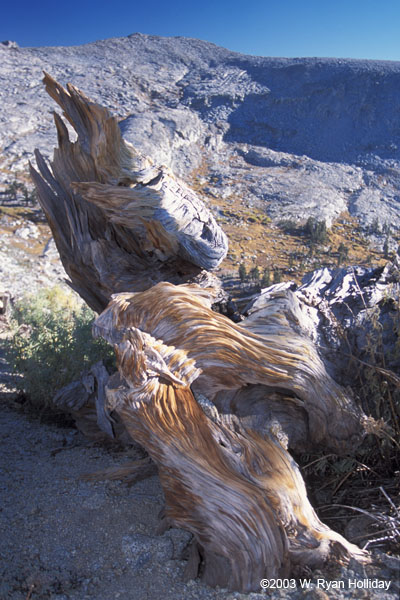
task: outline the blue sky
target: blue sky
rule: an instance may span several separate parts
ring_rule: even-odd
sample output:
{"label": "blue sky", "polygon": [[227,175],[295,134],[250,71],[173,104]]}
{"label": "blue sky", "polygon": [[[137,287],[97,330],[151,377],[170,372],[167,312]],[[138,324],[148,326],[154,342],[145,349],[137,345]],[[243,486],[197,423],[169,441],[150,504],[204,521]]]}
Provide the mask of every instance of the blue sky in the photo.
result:
{"label": "blue sky", "polygon": [[106,2],[90,0],[69,0],[65,2],[51,0],[7,0],[1,9],[0,26],[0,40],[15,40],[21,46],[75,45],[112,37],[124,36],[137,32],[155,35],[193,37],[212,42],[238,52],[266,56],[298,57],[303,56],[363,58],[389,60],[400,60],[400,0],[197,0],[110,0]]}

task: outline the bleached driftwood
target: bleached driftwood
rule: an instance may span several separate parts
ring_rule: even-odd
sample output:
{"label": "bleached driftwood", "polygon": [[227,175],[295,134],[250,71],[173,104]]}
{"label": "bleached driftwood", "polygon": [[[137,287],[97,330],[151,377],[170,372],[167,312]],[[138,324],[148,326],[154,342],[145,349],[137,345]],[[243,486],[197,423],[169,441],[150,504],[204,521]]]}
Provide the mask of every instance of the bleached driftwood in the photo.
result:
{"label": "bleached driftwood", "polygon": [[[164,167],[157,168],[121,140],[116,120],[70,85],[67,92],[47,75],[45,85],[79,135],[76,143],[70,143],[65,125],[56,117],[59,141],[50,172],[40,154],[36,155],[41,175],[32,169],[40,199],[73,287],[99,313],[113,297],[96,322],[95,331],[115,346],[119,372],[104,380],[100,367],[91,376],[103,383],[87,405],[78,399],[79,410],[92,410],[95,399],[100,422],[106,430],[109,413],[117,416],[128,433],[148,451],[158,468],[166,499],[165,526],[177,525],[194,533],[188,576],[200,575],[209,583],[244,591],[258,590],[260,579],[295,573],[305,566],[321,565],[328,557],[349,556],[363,557],[362,552],[320,522],[309,502],[301,475],[287,448],[327,447],[339,452],[349,450],[363,434],[363,417],[349,394],[330,375],[313,342],[298,299],[289,290],[269,300],[264,298],[240,326],[210,309],[219,290],[200,269],[215,267],[226,253],[226,237],[198,199]],[[69,403],[72,387],[60,394],[57,401]]]}

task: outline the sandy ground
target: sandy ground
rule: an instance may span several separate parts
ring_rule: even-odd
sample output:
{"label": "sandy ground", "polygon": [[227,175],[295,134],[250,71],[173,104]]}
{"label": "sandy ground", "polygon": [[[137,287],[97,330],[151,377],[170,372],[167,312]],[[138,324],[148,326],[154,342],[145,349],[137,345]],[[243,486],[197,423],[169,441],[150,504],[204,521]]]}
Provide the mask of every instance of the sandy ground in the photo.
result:
{"label": "sandy ground", "polygon": [[182,583],[182,574],[185,563],[179,558],[190,537],[185,531],[171,530],[160,536],[156,536],[157,516],[163,505],[163,496],[158,477],[153,477],[129,487],[119,482],[88,482],[80,479],[80,475],[125,462],[126,458],[89,443],[75,430],[42,424],[38,420],[20,413],[3,403],[0,415],[0,451],[2,466],[0,478],[1,507],[0,516],[1,530],[0,547],[1,567],[0,598],[20,600],[45,598],[78,600],[89,599],[101,600],[124,599],[237,598],[241,596],[212,590],[196,582]]}
{"label": "sandy ground", "polygon": [[182,582],[185,561],[180,557],[191,536],[184,531],[172,529],[160,536],[156,534],[159,512],[163,505],[163,496],[158,477],[154,476],[131,486],[118,481],[91,482],[80,479],[83,474],[122,464],[129,459],[125,453],[103,448],[88,441],[74,429],[41,423],[38,415],[25,414],[15,399],[16,395],[4,357],[0,356],[0,599],[23,600],[185,600],[196,599],[219,600],[275,598],[303,598],[325,600],[329,598],[378,598],[382,600],[394,600],[399,594],[399,560],[389,558],[377,569],[363,571],[354,565],[331,576],[330,580],[347,582],[351,578],[360,581],[365,577],[391,582],[388,593],[366,588],[329,590],[315,583],[306,592],[298,586],[289,592],[283,590],[246,594],[211,589],[197,581]]}

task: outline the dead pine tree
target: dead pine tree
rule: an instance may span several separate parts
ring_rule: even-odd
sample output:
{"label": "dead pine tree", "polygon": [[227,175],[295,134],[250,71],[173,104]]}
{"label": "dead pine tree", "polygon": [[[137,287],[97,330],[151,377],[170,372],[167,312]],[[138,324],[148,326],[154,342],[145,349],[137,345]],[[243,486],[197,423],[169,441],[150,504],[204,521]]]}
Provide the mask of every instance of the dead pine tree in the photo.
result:
{"label": "dead pine tree", "polygon": [[303,319],[295,296],[288,292],[238,325],[211,308],[222,295],[218,280],[209,273],[227,254],[227,238],[199,198],[165,166],[157,166],[122,139],[116,119],[70,84],[65,89],[47,74],[44,79],[46,88],[78,135],[73,143],[61,117],[54,114],[59,143],[50,166],[37,151],[36,156],[38,171],[31,167],[40,202],[48,220],[71,285],[99,315],[94,331],[115,347],[118,371],[103,383],[97,409],[105,420],[112,410],[132,438],[144,447],[157,466],[166,499],[163,527],[176,526],[190,531],[194,536],[186,572],[188,577],[200,576],[207,583],[245,592],[259,589],[261,578],[295,576],[305,567],[321,567],[326,560],[354,557],[365,561],[365,554],[319,520],[309,501],[301,473],[289,451],[322,448],[339,452],[351,451],[363,435],[363,416],[349,395],[328,374],[324,363],[299,320]]}

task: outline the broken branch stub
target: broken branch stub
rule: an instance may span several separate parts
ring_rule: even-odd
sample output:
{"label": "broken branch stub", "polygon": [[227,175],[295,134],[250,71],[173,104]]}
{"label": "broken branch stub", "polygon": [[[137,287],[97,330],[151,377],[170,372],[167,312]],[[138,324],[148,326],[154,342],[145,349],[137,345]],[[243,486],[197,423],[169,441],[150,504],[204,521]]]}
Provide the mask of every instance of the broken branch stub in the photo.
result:
{"label": "broken branch stub", "polygon": [[71,142],[68,130],[61,118],[55,113],[59,147],[55,151],[51,169],[37,150],[36,155],[38,171],[31,167],[31,174],[37,188],[39,200],[51,228],[62,261],[72,286],[95,311],[102,312],[113,293],[129,290],[145,290],[160,281],[183,282],[195,277],[202,269],[211,270],[218,266],[226,255],[228,244],[226,236],[197,195],[164,166],[157,166],[122,139],[117,120],[107,109],[92,102],[74,86],[68,85],[66,90],[46,73],[44,80],[47,91],[62,109],[65,116],[77,133],[77,141]]}

